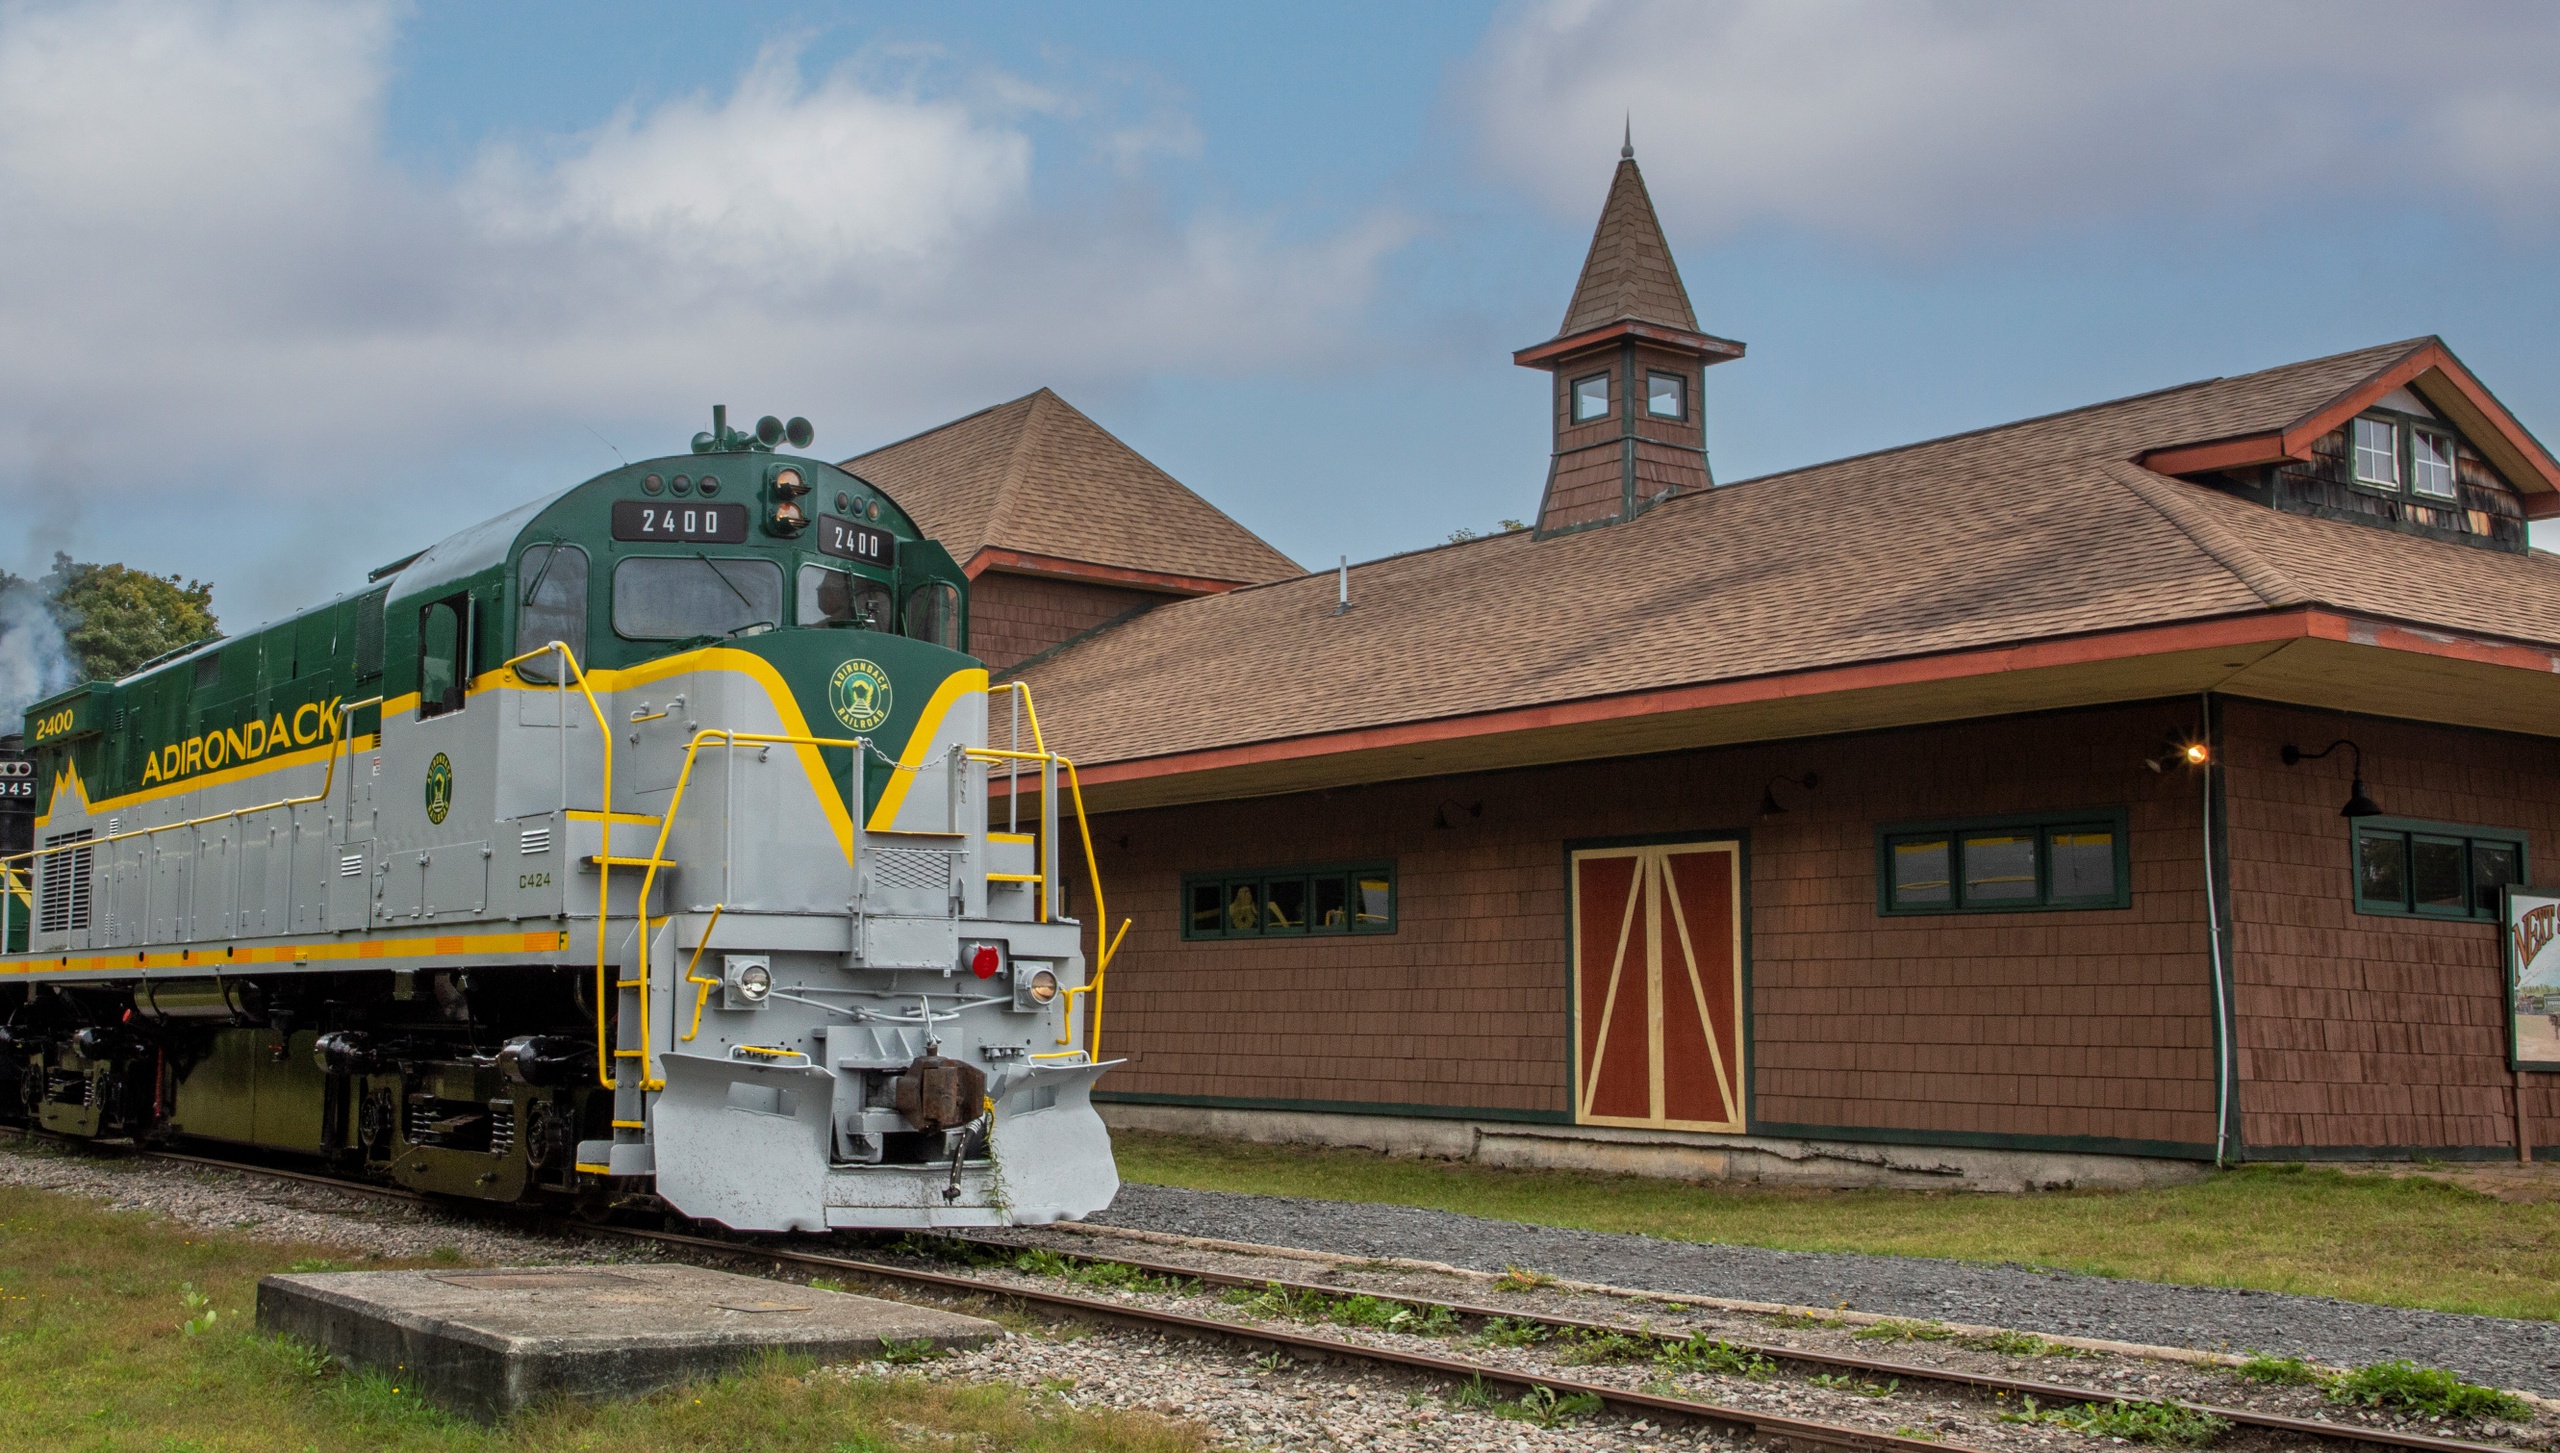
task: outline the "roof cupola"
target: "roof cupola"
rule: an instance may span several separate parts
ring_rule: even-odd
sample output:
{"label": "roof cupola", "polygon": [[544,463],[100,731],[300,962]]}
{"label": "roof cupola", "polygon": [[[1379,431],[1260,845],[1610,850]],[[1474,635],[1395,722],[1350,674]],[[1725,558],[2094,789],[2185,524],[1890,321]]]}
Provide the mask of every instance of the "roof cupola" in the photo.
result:
{"label": "roof cupola", "polygon": [[1661,498],[1713,486],[1706,448],[1701,385],[1704,368],[1744,355],[1742,343],[1702,333],[1633,154],[1630,128],[1586,261],[1557,336],[1514,354],[1515,364],[1550,371],[1554,448],[1537,524],[1541,536],[1631,518]]}

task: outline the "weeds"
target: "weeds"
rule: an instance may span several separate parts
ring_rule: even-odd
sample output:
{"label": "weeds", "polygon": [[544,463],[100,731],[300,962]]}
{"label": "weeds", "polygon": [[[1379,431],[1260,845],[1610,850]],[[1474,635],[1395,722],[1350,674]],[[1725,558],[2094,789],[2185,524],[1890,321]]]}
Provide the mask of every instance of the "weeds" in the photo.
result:
{"label": "weeds", "polygon": [[849,1291],[848,1284],[838,1279],[822,1277],[809,1279],[807,1285],[812,1289],[829,1292],[844,1293]]}
{"label": "weeds", "polygon": [[1852,1334],[1852,1340],[1866,1342],[1944,1341],[1953,1339],[1954,1333],[1939,1322],[1887,1319],[1860,1329]]}
{"label": "weeds", "polygon": [[1499,1290],[1514,1292],[1526,1292],[1555,1285],[1557,1280],[1550,1274],[1516,1265],[1507,1265],[1495,1284]]}
{"label": "weeds", "polygon": [[1891,1379],[1883,1383],[1863,1382],[1848,1374],[1817,1374],[1808,1379],[1814,1385],[1863,1397],[1879,1399],[1889,1398],[1899,1391],[1899,1379]]}
{"label": "weeds", "polygon": [[2420,1366],[2403,1358],[2368,1365],[2329,1381],[2326,1391],[2330,1401],[2356,1406],[2399,1410],[2448,1418],[2501,1418],[2519,1421],[2531,1416],[2528,1404],[2508,1393],[2463,1381],[2448,1371]]}
{"label": "weeds", "polygon": [[1339,1295],[1267,1284],[1262,1289],[1234,1288],[1221,1297],[1227,1304],[1267,1315],[1429,1336],[1446,1336],[1456,1329],[1456,1315],[1446,1306],[1427,1304],[1418,1305],[1359,1293]]}
{"label": "weeds", "polygon": [[2011,1356],[2031,1357],[2079,1355],[2080,1349],[2065,1346],[2031,1333],[2004,1330],[1987,1335],[1956,1338],[1959,1345],[1976,1350]]}
{"label": "weeds", "polygon": [[1998,1414],[2003,1422],[2052,1424],[2088,1435],[2169,1447],[2201,1448],[2213,1442],[2232,1427],[2227,1420],[2196,1410],[2153,1400],[2130,1401],[2118,1399],[2106,1404],[2081,1404],[2055,1409],[2042,1409],[2032,1396],[2028,1396],[2021,1411]]}
{"label": "weeds", "polygon": [[1552,1330],[1544,1324],[1527,1318],[1494,1318],[1488,1320],[1478,1332],[1477,1341],[1491,1346],[1524,1347],[1548,1340]]}
{"label": "weeds", "polygon": [[181,1297],[182,1304],[190,1314],[182,1324],[182,1334],[190,1339],[211,1330],[219,1319],[219,1313],[211,1306],[211,1298],[197,1289],[193,1282],[186,1282],[182,1284]]}
{"label": "weeds", "polygon": [[1700,1332],[1682,1341],[1664,1343],[1657,1349],[1654,1359],[1657,1364],[1678,1372],[1711,1373],[1757,1380],[1766,1379],[1776,1372],[1776,1364],[1766,1356]]}
{"label": "weeds", "polygon": [[1571,1364],[1590,1365],[1651,1361],[1658,1351],[1658,1344],[1654,1339],[1611,1331],[1576,1331],[1566,1332],[1561,1338],[1564,1360]]}
{"label": "weeds", "polygon": [[1156,1293],[1181,1293],[1194,1285],[1185,1279],[1160,1276],[1127,1264],[1111,1261],[1080,1262],[1045,1249],[1035,1248],[1018,1253],[1003,1263],[1026,1274],[1054,1277],[1105,1290]]}
{"label": "weeds", "polygon": [[915,1365],[934,1360],[945,1355],[945,1351],[928,1338],[907,1340],[883,1338],[880,1344],[879,1360],[892,1365]]}
{"label": "weeds", "polygon": [[1453,1408],[1484,1412],[1493,1416],[1527,1422],[1549,1430],[1569,1421],[1599,1412],[1603,1406],[1602,1398],[1590,1392],[1562,1395],[1544,1384],[1532,1386],[1515,1401],[1499,1398],[1479,1375],[1457,1386],[1445,1401]]}
{"label": "weeds", "polygon": [[1274,1375],[1290,1367],[1293,1361],[1285,1351],[1275,1349],[1250,1356],[1247,1363],[1260,1375]]}
{"label": "weeds", "polygon": [[2330,1376],[2298,1356],[2274,1357],[2254,1352],[2234,1370],[2242,1379],[2266,1385],[2324,1385]]}

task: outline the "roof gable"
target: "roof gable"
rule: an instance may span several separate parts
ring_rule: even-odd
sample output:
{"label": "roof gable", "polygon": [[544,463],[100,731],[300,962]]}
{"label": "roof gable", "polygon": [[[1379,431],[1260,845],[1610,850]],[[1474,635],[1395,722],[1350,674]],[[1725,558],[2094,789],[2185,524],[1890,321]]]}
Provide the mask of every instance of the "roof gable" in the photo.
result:
{"label": "roof gable", "polygon": [[882,487],[974,577],[990,567],[1099,578],[1189,595],[1303,574],[1294,562],[1045,388],[846,461],[843,467]]}

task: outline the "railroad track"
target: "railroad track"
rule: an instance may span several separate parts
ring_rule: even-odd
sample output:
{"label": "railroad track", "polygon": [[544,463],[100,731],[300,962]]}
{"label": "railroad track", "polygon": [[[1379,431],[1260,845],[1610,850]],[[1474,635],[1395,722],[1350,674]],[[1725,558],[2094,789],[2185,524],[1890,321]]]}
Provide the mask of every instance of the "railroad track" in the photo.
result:
{"label": "railroad track", "polygon": [[[135,1148],[136,1156],[327,1187],[344,1192],[487,1213],[534,1229],[643,1242],[819,1270],[943,1295],[1003,1300],[1072,1319],[1237,1343],[1312,1357],[1397,1369],[1441,1379],[1596,1398],[1603,1407],[1648,1417],[1671,1417],[1736,1433],[1822,1446],[1901,1453],[1966,1453],[1964,1445],[1648,1392],[1491,1363],[1379,1346],[1289,1329],[1243,1324],[1088,1295],[882,1261],[822,1253],[749,1237],[708,1236],[580,1220],[440,1198],[338,1177],[180,1152]],[[1722,1339],[1734,1352],[1785,1366],[1962,1388],[2062,1405],[2152,1402],[2291,1437],[2436,1453],[2515,1453],[2510,1448],[2412,1431],[2330,1422],[2174,1398],[2129,1398],[2124,1392],[1779,1345]],[[1358,1294],[1424,1311],[1438,1307],[1462,1321],[1536,1324],[1552,1334],[1621,1337],[1654,1343],[1682,1340],[1676,1335],[1631,1323],[1563,1316],[1371,1289],[1226,1273],[1183,1264],[1042,1248],[1070,1263],[1120,1265],[1147,1275],[1230,1288],[1275,1289],[1295,1297],[1338,1299]],[[956,1251],[1023,1250],[1018,1244],[946,1234]],[[94,1142],[55,1142],[87,1149],[105,1148]],[[57,1139],[22,1131],[30,1139]]]}

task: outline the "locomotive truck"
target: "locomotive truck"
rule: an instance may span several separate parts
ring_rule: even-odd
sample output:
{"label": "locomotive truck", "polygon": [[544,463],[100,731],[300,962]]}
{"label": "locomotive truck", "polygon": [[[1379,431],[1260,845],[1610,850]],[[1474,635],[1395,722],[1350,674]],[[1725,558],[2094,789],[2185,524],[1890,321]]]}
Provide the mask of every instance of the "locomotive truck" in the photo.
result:
{"label": "locomotive truck", "polygon": [[0,899],[0,1108],[54,1134],[220,1143],[444,1196],[555,1202],[596,1215],[638,1205],[754,1231],[1043,1223],[1097,1211],[1118,1188],[1106,1132],[1092,1106],[1105,954],[1089,977],[1063,869],[1093,869],[1069,762],[1046,749],[1025,687],[997,685],[966,651],[967,578],[894,501],[862,478],[809,456],[805,420],[735,429],[721,408],[688,453],[627,464],[373,570],[364,588],[248,634],[208,642],[35,703],[24,721],[38,799],[33,848],[7,862]]}

